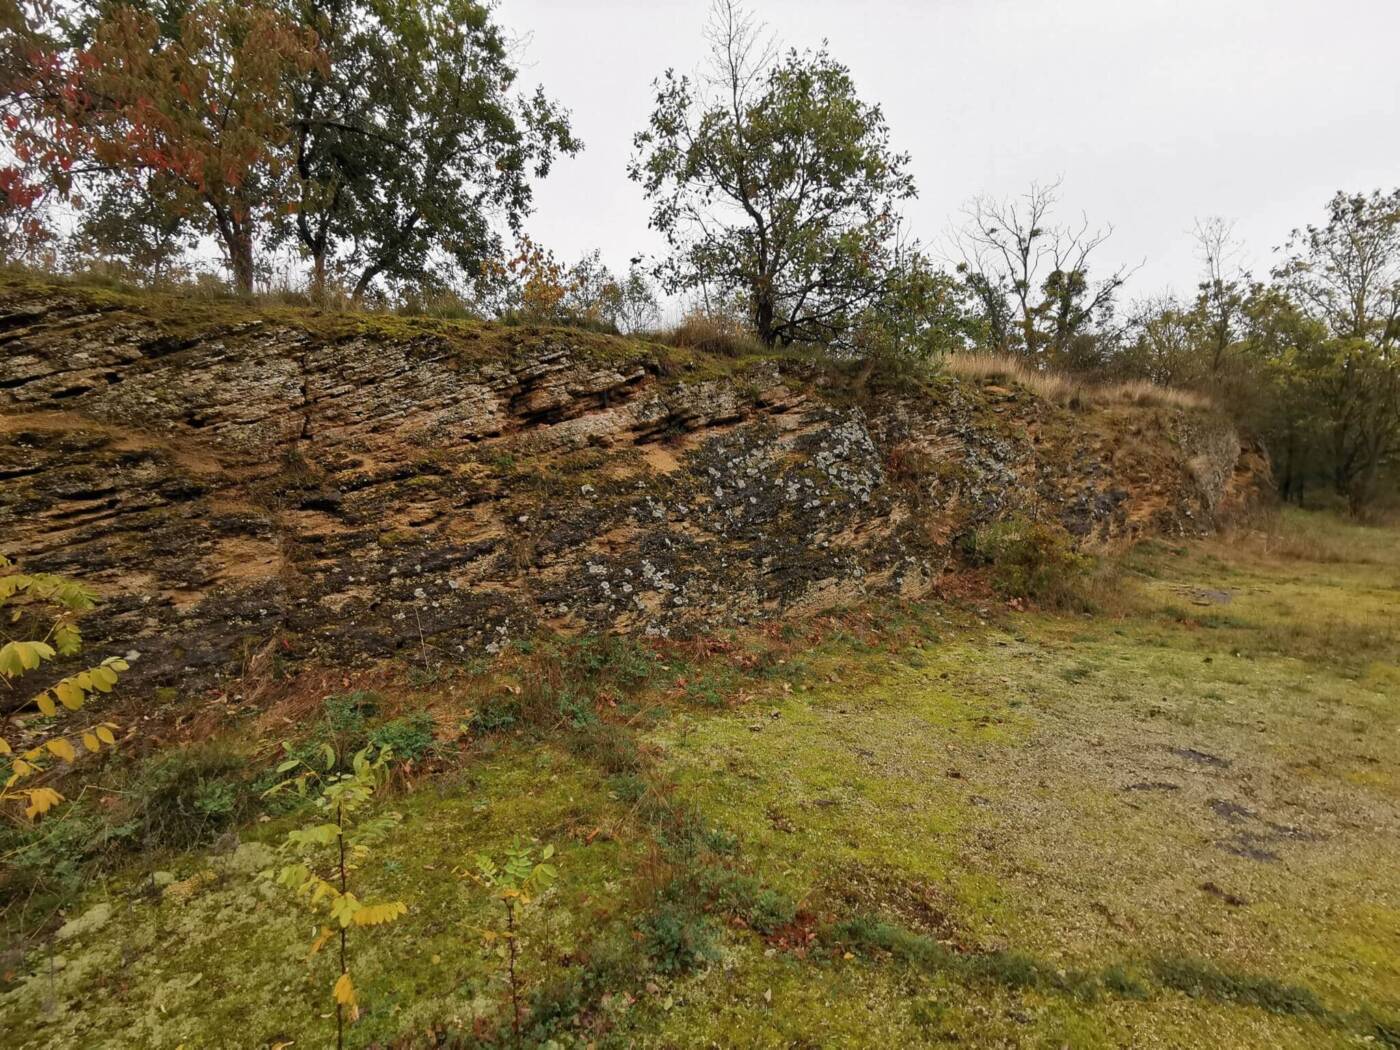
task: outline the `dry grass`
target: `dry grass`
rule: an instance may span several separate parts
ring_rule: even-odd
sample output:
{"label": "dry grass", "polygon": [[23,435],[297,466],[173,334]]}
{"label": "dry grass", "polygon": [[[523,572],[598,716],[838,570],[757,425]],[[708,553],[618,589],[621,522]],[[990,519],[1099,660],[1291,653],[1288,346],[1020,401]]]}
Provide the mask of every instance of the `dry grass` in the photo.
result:
{"label": "dry grass", "polygon": [[1350,563],[1361,565],[1400,565],[1400,559],[1395,552],[1393,527],[1348,519],[1340,511],[1306,511],[1290,507],[1266,506],[1233,523],[1223,541],[1234,550],[1247,552],[1274,561],[1299,561],[1326,565]]}
{"label": "dry grass", "polygon": [[1195,409],[1211,407],[1209,399],[1195,392],[1165,387],[1143,380],[1106,384],[1097,384],[1061,373],[1038,370],[1019,358],[986,352],[970,352],[950,355],[945,361],[949,372],[966,378],[1015,384],[1046,400],[1069,407],[1086,408],[1098,405],[1127,404],[1148,407],[1165,407]]}
{"label": "dry grass", "polygon": [[673,347],[722,356],[736,357],[764,353],[764,348],[745,321],[720,313],[693,310],[685,315],[677,326],[666,331],[653,334],[650,338]]}

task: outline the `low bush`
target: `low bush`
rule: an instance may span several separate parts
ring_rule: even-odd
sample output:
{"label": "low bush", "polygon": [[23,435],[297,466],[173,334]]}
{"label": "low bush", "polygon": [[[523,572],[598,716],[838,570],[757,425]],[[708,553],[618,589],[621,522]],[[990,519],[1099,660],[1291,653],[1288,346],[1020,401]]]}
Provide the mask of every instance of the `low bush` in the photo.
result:
{"label": "low bush", "polygon": [[382,724],[368,733],[368,743],[377,749],[389,749],[394,761],[417,762],[432,751],[435,741],[433,719],[427,712],[420,711]]}
{"label": "low bush", "polygon": [[1067,532],[1058,526],[1018,516],[979,526],[962,539],[963,554],[972,565],[988,567],[992,587],[1004,598],[1025,598],[1049,605],[1072,605],[1080,603],[1079,587],[1092,565],[1091,559],[1076,551]]}
{"label": "low bush", "polygon": [[640,931],[647,956],[656,972],[668,975],[678,975],[690,972],[719,959],[717,924],[712,919],[684,908],[664,903],[641,923]]}
{"label": "low bush", "polygon": [[6,859],[0,866],[0,907],[23,901],[27,909],[41,913],[66,904],[86,886],[85,869],[105,856],[136,845],[140,828],[134,820],[110,821],[84,801],[65,804],[42,821],[0,826],[0,855]]}
{"label": "low bush", "polygon": [[252,788],[246,779],[247,757],[216,741],[170,751],[153,759],[134,776],[124,808],[145,844],[184,850],[209,842],[243,818],[255,802]]}

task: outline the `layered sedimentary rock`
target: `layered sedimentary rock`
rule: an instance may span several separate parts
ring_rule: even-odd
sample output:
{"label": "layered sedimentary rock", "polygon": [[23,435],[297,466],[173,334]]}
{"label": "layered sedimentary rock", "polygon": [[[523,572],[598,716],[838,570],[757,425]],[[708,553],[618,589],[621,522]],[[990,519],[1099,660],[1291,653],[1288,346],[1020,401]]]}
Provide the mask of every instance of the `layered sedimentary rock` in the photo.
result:
{"label": "layered sedimentary rock", "polygon": [[105,595],[88,631],[97,645],[141,651],[138,682],[227,683],[269,648],[286,661],[368,661],[425,643],[445,655],[473,656],[540,628],[692,634],[887,592],[918,597],[937,585],[958,536],[981,521],[1021,512],[1058,520],[1084,544],[1103,544],[1140,534],[1201,531],[1254,490],[1264,467],[1223,420],[1205,411],[1121,406],[1071,411],[1021,391],[949,378],[903,384],[789,356],[749,361],[717,360],[640,342],[570,330],[335,315],[119,294],[10,279],[0,291],[0,550],[30,567],[81,575]]}

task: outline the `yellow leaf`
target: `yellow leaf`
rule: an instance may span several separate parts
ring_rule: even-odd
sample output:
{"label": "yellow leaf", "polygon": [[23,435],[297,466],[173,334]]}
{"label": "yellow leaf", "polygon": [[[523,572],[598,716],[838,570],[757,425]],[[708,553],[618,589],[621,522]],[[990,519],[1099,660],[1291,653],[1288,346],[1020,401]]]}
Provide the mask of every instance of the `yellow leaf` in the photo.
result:
{"label": "yellow leaf", "polygon": [[334,935],[334,931],[329,927],[322,926],[318,936],[314,941],[307,956],[309,957],[316,954]]}
{"label": "yellow leaf", "polygon": [[396,901],[372,905],[366,905],[354,913],[353,921],[356,926],[366,926],[377,925],[391,922],[407,912],[407,908],[403,902]]}
{"label": "yellow leaf", "polygon": [[76,753],[73,747],[65,738],[60,737],[47,741],[45,745],[52,754],[61,759],[71,763],[76,761]]}
{"label": "yellow leaf", "polygon": [[25,810],[26,817],[32,820],[37,816],[42,815],[62,800],[62,796],[52,788],[42,787],[44,788],[31,789],[24,792],[29,799],[29,803]]}
{"label": "yellow leaf", "polygon": [[12,750],[9,744],[2,738],[0,738],[0,755],[8,756],[8,755],[12,754]]}
{"label": "yellow leaf", "polygon": [[82,734],[82,741],[86,749],[92,753],[97,753],[100,749],[100,743],[95,735],[89,731]]}
{"label": "yellow leaf", "polygon": [[95,732],[100,741],[111,746],[115,744],[115,738],[110,728],[105,725],[101,725],[95,728]]}
{"label": "yellow leaf", "polygon": [[357,1003],[354,989],[349,972],[343,972],[334,986],[334,998],[336,1002],[344,1006],[355,1007]]}
{"label": "yellow leaf", "polygon": [[34,699],[39,709],[45,716],[52,717],[57,714],[57,708],[51,694],[47,691],[40,693],[40,694]]}
{"label": "yellow leaf", "polygon": [[76,710],[81,707],[85,698],[84,692],[67,679],[58,683],[53,690],[57,695],[59,700],[70,710]]}

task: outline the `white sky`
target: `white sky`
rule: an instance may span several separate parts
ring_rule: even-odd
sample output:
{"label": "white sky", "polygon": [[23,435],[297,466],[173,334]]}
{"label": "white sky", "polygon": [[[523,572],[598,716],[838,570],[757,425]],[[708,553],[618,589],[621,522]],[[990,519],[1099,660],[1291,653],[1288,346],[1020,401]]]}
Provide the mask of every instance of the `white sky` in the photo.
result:
{"label": "white sky", "polygon": [[[1126,298],[1194,289],[1196,265],[1191,229],[1195,219],[1218,215],[1235,221],[1247,262],[1262,274],[1291,228],[1318,219],[1334,190],[1395,189],[1400,182],[1400,0],[787,0],[753,0],[750,7],[789,45],[816,47],[826,37],[833,55],[851,68],[861,97],[883,105],[895,148],[910,152],[920,197],[906,208],[914,233],[926,241],[940,240],[968,197],[1022,193],[1032,179],[1064,178],[1061,216],[1115,226],[1099,266],[1145,263],[1126,289]],[[539,83],[569,108],[586,148],[539,185],[530,233],[569,262],[596,246],[613,269],[625,269],[629,256],[659,249],[639,187],[625,178],[632,137],[650,115],[651,81],[669,66],[691,72],[702,59],[706,0],[502,0],[497,17],[515,32],[530,34],[523,84]]]}

